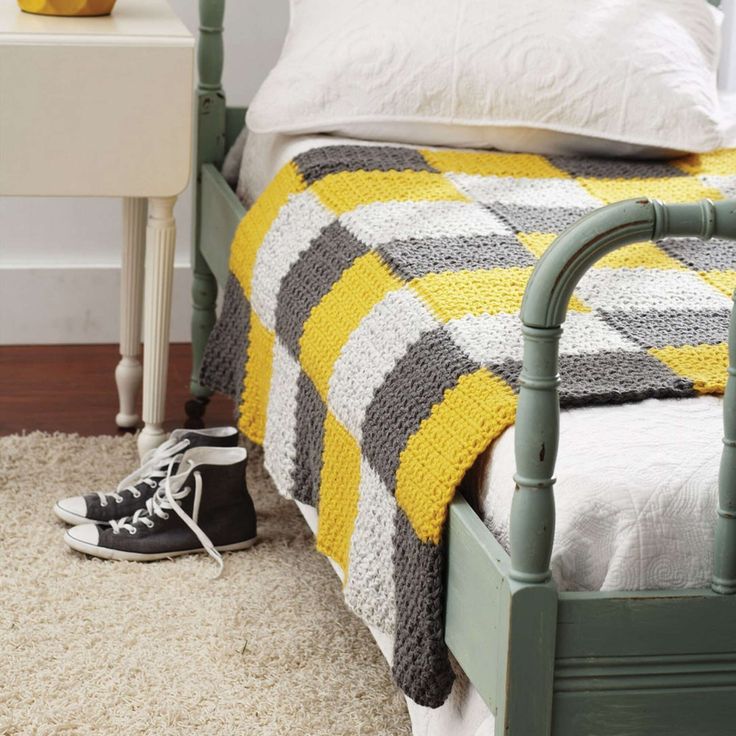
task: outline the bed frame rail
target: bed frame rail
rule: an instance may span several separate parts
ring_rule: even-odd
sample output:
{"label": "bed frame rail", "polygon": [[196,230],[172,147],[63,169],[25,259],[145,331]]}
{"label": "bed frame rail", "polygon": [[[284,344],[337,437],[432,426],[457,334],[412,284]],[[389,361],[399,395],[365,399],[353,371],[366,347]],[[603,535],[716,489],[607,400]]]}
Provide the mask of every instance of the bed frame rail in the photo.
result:
{"label": "bed frame rail", "polygon": [[552,733],[567,736],[640,736],[683,736],[696,733],[700,736],[723,736],[732,732],[736,707],[736,638],[733,631],[736,618],[736,597],[707,592],[685,590],[614,594],[562,593],[559,601],[552,715]]}

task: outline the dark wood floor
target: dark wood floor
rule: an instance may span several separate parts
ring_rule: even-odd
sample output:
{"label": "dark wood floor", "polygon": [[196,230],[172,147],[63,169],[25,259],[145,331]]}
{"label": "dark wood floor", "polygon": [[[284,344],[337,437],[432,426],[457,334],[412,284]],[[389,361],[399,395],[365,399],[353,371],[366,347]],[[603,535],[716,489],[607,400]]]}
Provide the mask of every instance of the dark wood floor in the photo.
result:
{"label": "dark wood floor", "polygon": [[[114,420],[117,409],[117,395],[114,377],[114,370],[119,358],[117,345],[65,345],[61,346],[0,346],[0,435],[39,430],[93,435],[118,433]],[[186,420],[184,406],[189,397],[190,347],[187,343],[171,345],[165,427],[169,430],[183,426]],[[206,408],[205,426],[216,426],[233,423],[233,406],[229,399],[216,394]]]}

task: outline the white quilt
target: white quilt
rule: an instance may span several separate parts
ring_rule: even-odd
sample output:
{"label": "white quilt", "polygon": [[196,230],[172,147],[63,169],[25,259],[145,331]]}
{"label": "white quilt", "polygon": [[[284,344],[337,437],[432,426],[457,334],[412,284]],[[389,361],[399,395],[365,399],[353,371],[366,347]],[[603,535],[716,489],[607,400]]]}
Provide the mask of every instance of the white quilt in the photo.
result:
{"label": "white quilt", "polygon": [[[721,397],[702,397],[694,399],[649,400],[636,404],[572,409],[562,413],[555,493],[557,517],[552,569],[557,584],[564,590],[627,590],[708,586],[711,570],[713,533],[717,500],[717,479],[721,448],[722,424]],[[483,506],[488,526],[503,545],[508,546],[508,522],[514,486],[514,427],[509,428],[492,447],[483,482]]]}

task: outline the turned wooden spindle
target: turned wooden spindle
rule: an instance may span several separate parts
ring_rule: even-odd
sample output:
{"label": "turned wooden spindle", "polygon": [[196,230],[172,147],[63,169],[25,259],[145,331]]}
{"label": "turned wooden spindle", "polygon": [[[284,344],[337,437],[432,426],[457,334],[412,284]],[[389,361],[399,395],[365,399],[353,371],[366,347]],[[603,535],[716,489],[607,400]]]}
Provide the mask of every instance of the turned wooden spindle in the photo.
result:
{"label": "turned wooden spindle", "polygon": [[201,196],[200,187],[201,167],[208,162],[219,167],[224,159],[226,143],[226,102],[221,80],[224,60],[223,25],[225,0],[199,0],[199,33],[197,59],[199,80],[197,90],[197,145],[196,178],[194,184],[194,208],[196,213],[192,238],[192,284],[191,291],[193,308],[191,323],[192,349],[192,370],[190,388],[195,400],[187,403],[187,415],[198,419],[211,392],[200,384],[199,375],[203,354],[208,337],[216,321],[217,282],[211,270],[202,256],[200,249]]}
{"label": "turned wooden spindle", "polygon": [[714,550],[714,565],[712,587],[714,591],[723,594],[732,594],[736,592],[736,314],[732,308],[729,332],[729,362],[727,383],[723,405],[723,420],[724,430],[722,454],[719,472],[719,495]]}
{"label": "turned wooden spindle", "polygon": [[173,209],[177,197],[158,197],[150,199],[146,233],[145,286],[144,343],[146,347],[144,372],[145,376],[143,395],[143,417],[145,424],[138,438],[138,448],[141,455],[158,446],[167,437],[163,427],[168,368],[169,338],[173,267],[176,237],[176,230]]}
{"label": "turned wooden spindle", "polygon": [[147,200],[143,198],[123,198],[123,243],[121,269],[120,310],[120,352],[121,358],[115,370],[115,376],[119,399],[119,410],[116,416],[116,425],[121,428],[136,428],[140,419],[137,408],[138,396],[142,380],[141,343],[144,266],[147,208]]}

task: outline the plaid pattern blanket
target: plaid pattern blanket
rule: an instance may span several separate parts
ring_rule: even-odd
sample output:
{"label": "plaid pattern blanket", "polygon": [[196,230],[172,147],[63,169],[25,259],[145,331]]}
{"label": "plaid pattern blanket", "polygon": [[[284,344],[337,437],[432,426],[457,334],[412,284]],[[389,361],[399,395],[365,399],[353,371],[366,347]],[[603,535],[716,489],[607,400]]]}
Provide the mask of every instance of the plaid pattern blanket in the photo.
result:
{"label": "plaid pattern blanket", "polygon": [[[651,196],[672,202],[736,195],[736,152],[726,151],[667,162],[639,162],[356,145],[311,149],[286,165],[245,216],[234,239],[223,312],[208,345],[203,368],[204,382],[238,400],[242,433],[264,446],[266,466],[281,493],[319,508],[318,547],[345,571],[345,599],[359,616],[394,636],[394,676],[399,686],[418,703],[438,707],[446,698],[453,679],[443,638],[443,531],[448,505],[462,477],[480,453],[514,421],[522,347],[518,310],[533,263],[559,233],[593,208],[628,197]],[[736,280],[736,250],[728,242],[684,240],[634,244],[603,258],[582,280],[573,299],[561,347],[562,403],[566,406],[719,393],[724,390],[730,295]]]}

